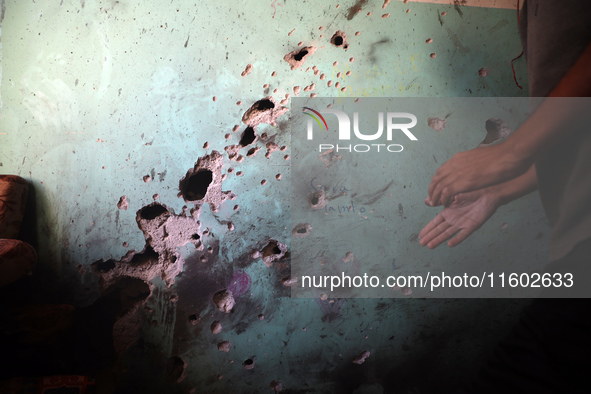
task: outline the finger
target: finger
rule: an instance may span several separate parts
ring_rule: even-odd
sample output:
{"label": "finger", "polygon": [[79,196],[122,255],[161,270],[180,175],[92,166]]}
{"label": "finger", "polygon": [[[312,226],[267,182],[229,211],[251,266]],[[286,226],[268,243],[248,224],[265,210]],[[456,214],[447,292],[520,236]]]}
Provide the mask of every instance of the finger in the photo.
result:
{"label": "finger", "polygon": [[444,221],[443,222],[433,228],[425,235],[423,239],[421,239],[420,244],[423,246],[428,245],[431,241],[439,236],[439,235],[450,227],[450,224]]}
{"label": "finger", "polygon": [[427,197],[426,199],[425,197],[424,203],[428,206],[429,206],[433,207],[432,203],[429,197]]}
{"label": "finger", "polygon": [[430,185],[429,192],[429,198],[432,204],[432,206],[437,206],[441,205],[440,199],[441,191],[443,185],[444,179],[437,177],[437,179],[434,177]]}
{"label": "finger", "polygon": [[424,227],[420,232],[418,236],[420,240],[420,244],[424,246],[423,241],[423,237],[424,239],[427,235],[429,233],[440,224],[444,221],[444,219],[442,215],[438,214],[435,218]]}
{"label": "finger", "polygon": [[[452,226],[444,220],[443,222],[439,223],[439,225],[433,229],[425,236],[425,240],[423,241],[423,245],[426,245],[431,248],[433,247],[429,246],[429,245],[443,233]],[[444,241],[439,242],[440,243]]]}
{"label": "finger", "polygon": [[454,237],[448,242],[448,247],[453,247],[459,244],[465,240],[473,231],[466,228],[464,228]]}
{"label": "finger", "polygon": [[458,230],[459,229],[455,226],[451,226],[444,231],[443,231],[436,237],[427,244],[428,249],[433,249],[435,248],[445,241],[453,236]]}
{"label": "finger", "polygon": [[432,177],[429,187],[428,192],[429,199],[430,199],[432,203],[436,203],[436,201],[434,197],[436,190],[438,190],[438,186],[442,179],[442,176],[437,173]]}

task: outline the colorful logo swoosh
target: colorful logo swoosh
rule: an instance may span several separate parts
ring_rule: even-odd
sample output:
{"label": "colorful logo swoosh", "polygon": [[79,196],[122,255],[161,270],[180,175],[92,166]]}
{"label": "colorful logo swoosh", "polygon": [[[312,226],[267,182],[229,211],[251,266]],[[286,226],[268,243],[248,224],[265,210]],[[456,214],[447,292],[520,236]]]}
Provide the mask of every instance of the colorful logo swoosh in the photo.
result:
{"label": "colorful logo swoosh", "polygon": [[326,122],[323,116],[317,111],[308,107],[303,107],[302,106],[303,110],[302,112],[311,117],[318,123],[322,131],[322,125],[317,117],[310,113],[305,111],[310,111],[317,115],[322,121],[328,131],[328,127]]}

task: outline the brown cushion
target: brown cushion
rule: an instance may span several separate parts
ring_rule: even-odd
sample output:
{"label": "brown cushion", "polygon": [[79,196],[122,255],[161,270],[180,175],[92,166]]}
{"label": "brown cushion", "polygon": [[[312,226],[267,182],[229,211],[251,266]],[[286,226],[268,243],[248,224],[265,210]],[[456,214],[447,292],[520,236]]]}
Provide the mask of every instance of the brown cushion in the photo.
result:
{"label": "brown cushion", "polygon": [[0,287],[17,280],[31,271],[36,263],[37,257],[35,249],[30,245],[19,240],[11,239],[0,239]]}
{"label": "brown cushion", "polygon": [[20,228],[25,210],[29,187],[27,181],[19,176],[11,175],[0,175],[0,238],[17,238]]}

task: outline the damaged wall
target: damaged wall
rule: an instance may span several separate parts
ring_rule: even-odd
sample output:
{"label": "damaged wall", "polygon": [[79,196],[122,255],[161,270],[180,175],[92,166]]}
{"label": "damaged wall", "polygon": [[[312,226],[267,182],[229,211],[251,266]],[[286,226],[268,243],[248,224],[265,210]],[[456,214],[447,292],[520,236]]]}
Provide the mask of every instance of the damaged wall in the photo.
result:
{"label": "damaged wall", "polygon": [[[290,220],[290,142],[288,118],[291,97],[525,96],[527,90],[516,87],[509,62],[521,52],[514,9],[470,8],[463,2],[436,4],[408,2],[327,1],[191,2],[63,0],[49,3],[2,0],[2,70],[0,128],[0,172],[22,175],[34,187],[35,241],[40,259],[33,277],[40,293],[50,288],[41,275],[52,273],[64,301],[83,308],[92,304],[122,277],[140,278],[150,286],[119,321],[114,332],[132,331],[135,335],[118,343],[117,350],[130,366],[120,384],[155,386],[137,382],[154,358],[161,367],[152,376],[162,376],[162,387],[222,393],[240,386],[244,392],[317,389],[321,392],[341,392],[338,388],[390,383],[386,377],[394,368],[410,388],[419,377],[411,366],[431,355],[429,376],[453,381],[453,371],[438,368],[452,360],[469,365],[477,354],[472,344],[481,340],[485,349],[494,338],[486,339],[492,319],[501,337],[521,303],[478,300],[414,300],[290,299],[289,240],[293,229]],[[533,228],[545,220],[535,196],[502,212],[494,224],[481,229],[480,241],[464,245],[465,254],[485,243],[503,249],[503,243],[483,240],[520,235],[529,240],[537,235],[536,252],[546,236]],[[418,232],[435,213],[422,205],[429,179],[417,179],[405,202],[406,226]],[[441,134],[438,156],[443,160],[461,148],[453,140],[445,139],[444,119],[432,120]],[[466,146],[475,146],[487,136],[485,128],[467,136]],[[524,62],[515,63],[519,84],[526,86]],[[482,318],[472,319],[469,311],[489,310]],[[416,238],[407,247],[419,249]]]}

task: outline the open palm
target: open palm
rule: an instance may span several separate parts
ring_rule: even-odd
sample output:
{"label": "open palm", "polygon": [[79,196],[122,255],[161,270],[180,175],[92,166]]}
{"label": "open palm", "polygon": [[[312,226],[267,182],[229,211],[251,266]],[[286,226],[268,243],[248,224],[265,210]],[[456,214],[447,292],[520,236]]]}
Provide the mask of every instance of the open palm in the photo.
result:
{"label": "open palm", "polygon": [[480,189],[472,192],[456,194],[451,201],[450,205],[445,208],[430,222],[423,228],[419,234],[420,244],[432,249],[449,239],[448,246],[453,247],[460,243],[481,226],[492,216],[500,204],[484,189]]}

